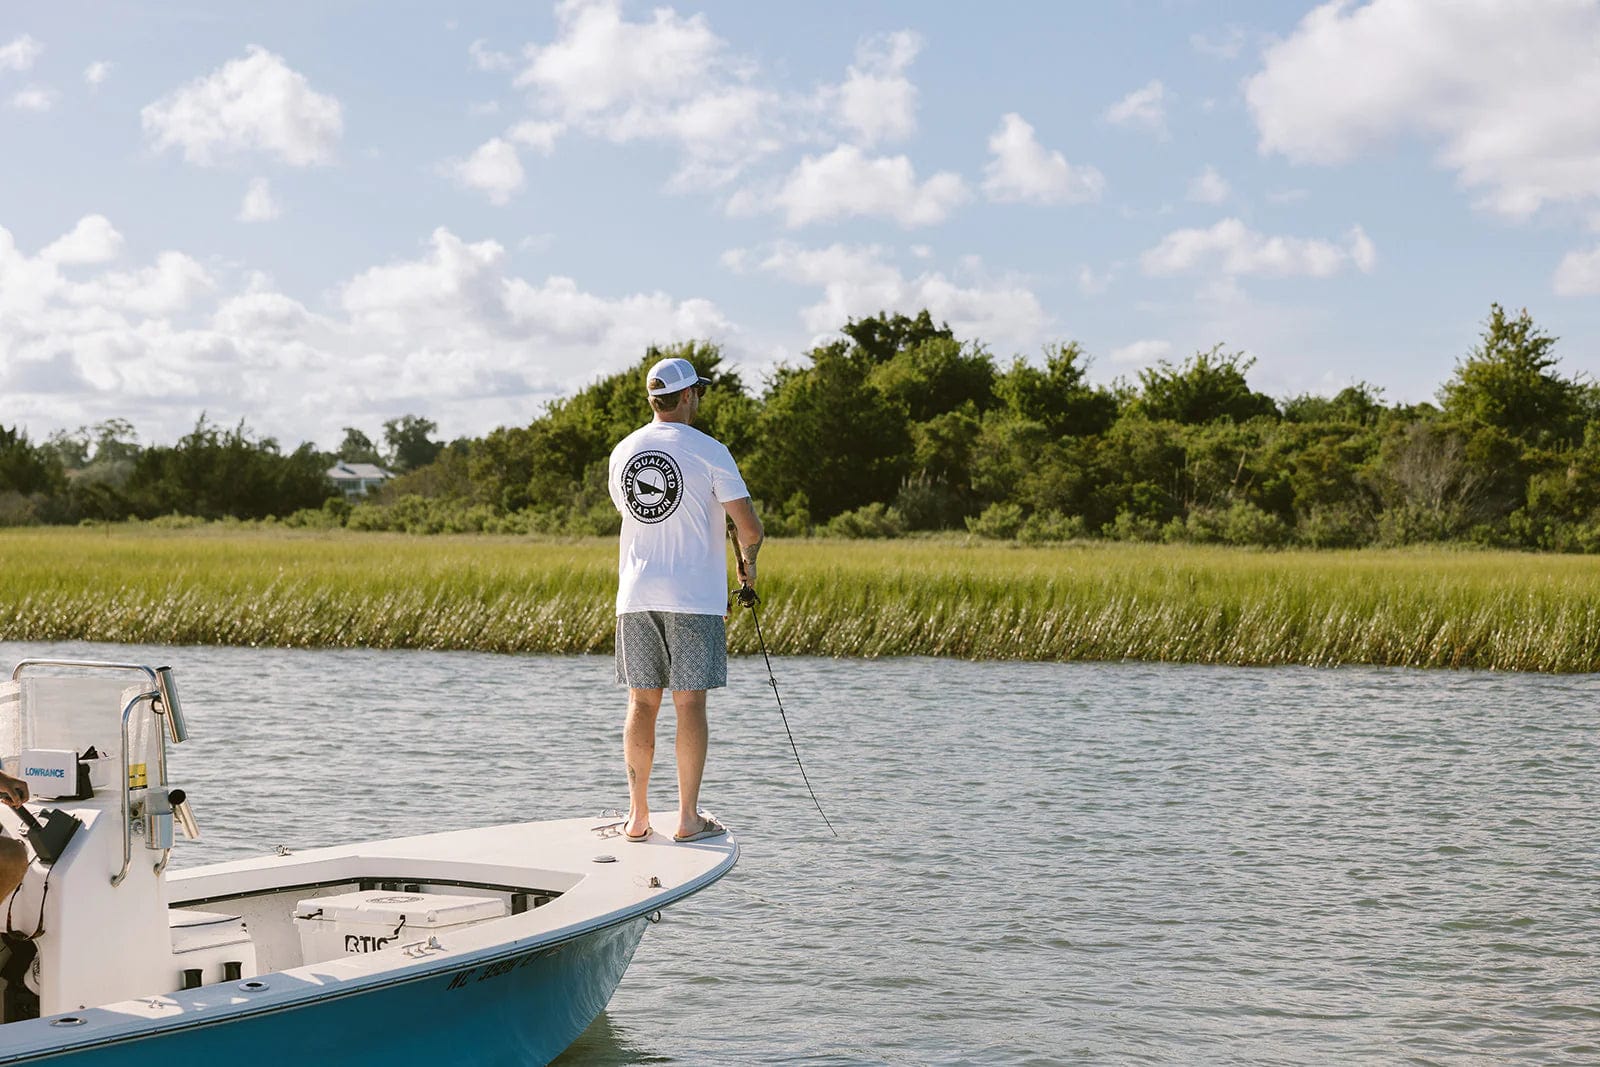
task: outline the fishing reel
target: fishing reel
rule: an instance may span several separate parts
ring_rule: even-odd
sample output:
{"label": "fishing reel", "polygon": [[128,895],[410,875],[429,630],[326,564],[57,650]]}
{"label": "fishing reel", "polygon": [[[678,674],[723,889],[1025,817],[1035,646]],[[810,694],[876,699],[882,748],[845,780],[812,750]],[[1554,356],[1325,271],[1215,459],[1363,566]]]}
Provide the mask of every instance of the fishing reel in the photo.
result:
{"label": "fishing reel", "polygon": [[760,599],[754,588],[746,584],[741,584],[738,588],[731,590],[729,595],[728,604],[730,611],[736,602],[740,607],[752,608],[759,603]]}

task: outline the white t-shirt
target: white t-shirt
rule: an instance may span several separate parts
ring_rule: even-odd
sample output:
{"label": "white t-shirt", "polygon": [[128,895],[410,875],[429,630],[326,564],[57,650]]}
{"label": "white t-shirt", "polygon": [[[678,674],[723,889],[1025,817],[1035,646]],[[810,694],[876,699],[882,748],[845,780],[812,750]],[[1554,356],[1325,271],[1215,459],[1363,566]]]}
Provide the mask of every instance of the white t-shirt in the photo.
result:
{"label": "white t-shirt", "polygon": [[623,520],[620,539],[617,614],[645,611],[724,615],[729,587],[725,549],[726,513],[721,503],[750,496],[728,447],[686,424],[653,421],[623,439],[611,453],[608,480],[610,494]]}

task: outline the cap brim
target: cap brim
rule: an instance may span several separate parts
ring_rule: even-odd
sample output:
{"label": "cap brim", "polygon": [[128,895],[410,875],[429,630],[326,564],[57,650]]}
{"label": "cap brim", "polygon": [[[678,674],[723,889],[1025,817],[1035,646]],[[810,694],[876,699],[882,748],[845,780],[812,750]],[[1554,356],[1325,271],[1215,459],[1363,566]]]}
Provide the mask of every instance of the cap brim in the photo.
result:
{"label": "cap brim", "polygon": [[694,381],[659,389],[647,389],[648,395],[655,396],[668,395],[698,386],[703,387],[709,387],[712,383],[711,379],[699,375]]}

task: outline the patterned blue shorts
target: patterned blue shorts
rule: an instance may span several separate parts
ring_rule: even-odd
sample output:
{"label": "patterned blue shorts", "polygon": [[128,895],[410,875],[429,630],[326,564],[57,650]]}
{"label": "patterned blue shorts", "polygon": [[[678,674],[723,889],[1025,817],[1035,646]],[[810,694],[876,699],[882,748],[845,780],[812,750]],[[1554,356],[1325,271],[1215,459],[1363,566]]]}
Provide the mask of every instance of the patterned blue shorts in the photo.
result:
{"label": "patterned blue shorts", "polygon": [[646,611],[617,615],[615,635],[617,684],[641,689],[702,690],[725,687],[727,683],[727,662],[725,624],[722,616]]}

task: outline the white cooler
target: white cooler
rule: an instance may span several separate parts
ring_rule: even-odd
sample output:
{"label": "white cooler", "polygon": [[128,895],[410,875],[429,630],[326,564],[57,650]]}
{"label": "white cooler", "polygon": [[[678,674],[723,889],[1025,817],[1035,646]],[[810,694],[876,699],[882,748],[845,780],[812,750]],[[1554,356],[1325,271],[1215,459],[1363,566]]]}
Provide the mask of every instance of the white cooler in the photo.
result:
{"label": "white cooler", "polygon": [[496,897],[401,892],[393,890],[370,890],[299,901],[293,916],[301,941],[303,962],[308,964],[352,954],[372,952],[394,945],[407,944],[447,930],[506,916],[506,902]]}

